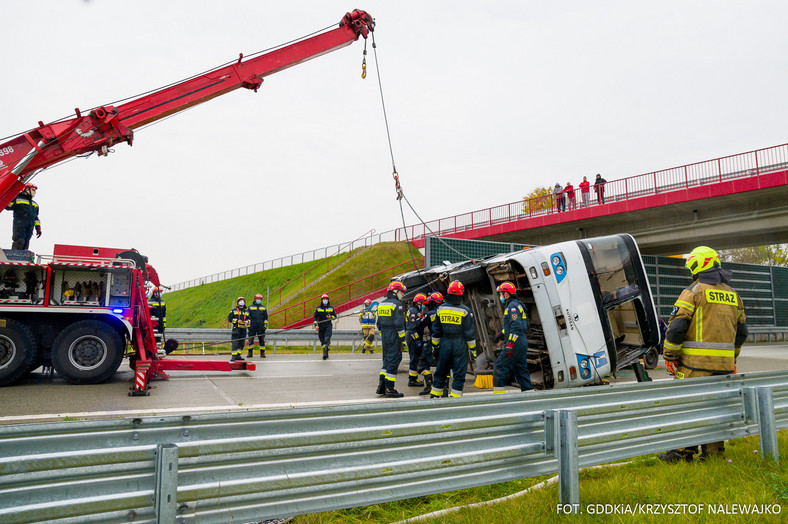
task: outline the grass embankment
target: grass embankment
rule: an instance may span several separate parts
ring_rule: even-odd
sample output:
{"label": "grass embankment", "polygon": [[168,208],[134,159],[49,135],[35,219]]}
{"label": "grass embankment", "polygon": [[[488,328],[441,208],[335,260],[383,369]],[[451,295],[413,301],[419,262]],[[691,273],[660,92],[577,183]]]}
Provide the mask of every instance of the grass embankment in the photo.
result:
{"label": "grass embankment", "polygon": [[[554,483],[515,498],[496,504],[464,509],[421,521],[427,523],[508,524],[558,522],[692,522],[724,522],[728,523],[785,522],[788,511],[788,431],[784,430],[777,433],[782,463],[760,459],[758,436],[727,441],[725,458],[717,458],[702,462],[667,464],[654,459],[654,455],[639,457],[622,466],[582,470],[580,474],[580,517],[558,514],[558,484]],[[443,509],[500,498],[546,482],[547,476],[477,488],[346,510],[299,516],[293,522],[300,524],[393,522]],[[622,514],[627,504],[633,509],[638,505],[685,504],[689,506],[670,506],[675,513],[663,514]],[[780,515],[742,515],[739,508],[744,505],[769,506]],[[591,514],[594,510],[608,514]],[[617,506],[619,514],[612,513]],[[693,504],[696,514],[691,514]]]}
{"label": "grass embankment", "polygon": [[[280,297],[270,296],[270,328],[282,327],[283,315],[277,311],[362,278],[400,263],[411,260],[407,244],[403,242],[388,242],[374,245],[367,249],[354,250],[346,264],[340,268],[332,271],[318,282],[314,282],[325,275],[326,261],[306,263],[264,271],[168,293],[163,296],[167,306],[167,326],[173,328],[223,328],[228,314],[238,296],[244,296],[249,304],[257,292],[266,295],[266,288],[274,291],[290,280],[314,266],[306,275],[307,287],[303,287],[304,279],[300,278],[283,289],[283,296],[292,298],[280,307],[276,307]],[[372,287],[383,287],[391,275],[382,275],[372,281],[368,279],[352,287],[351,292],[354,296]],[[330,257],[330,266],[334,268],[350,256],[346,253]],[[339,304],[347,300],[347,291],[344,296],[332,297],[332,303]],[[306,305],[310,315],[318,301]],[[402,273],[411,268],[403,267]],[[288,313],[289,321],[294,314]]]}

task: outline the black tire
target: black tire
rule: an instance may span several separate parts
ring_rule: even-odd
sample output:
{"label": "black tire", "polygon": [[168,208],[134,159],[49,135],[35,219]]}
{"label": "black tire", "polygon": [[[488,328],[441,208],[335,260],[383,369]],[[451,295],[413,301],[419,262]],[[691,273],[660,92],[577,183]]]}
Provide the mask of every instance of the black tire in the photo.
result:
{"label": "black tire", "polygon": [[0,319],[0,357],[0,387],[12,384],[28,371],[38,359],[39,349],[37,340],[28,326],[19,322],[8,319]]}
{"label": "black tire", "polygon": [[656,348],[652,347],[643,355],[644,365],[645,369],[651,370],[656,369],[659,361],[659,354]]}
{"label": "black tire", "polygon": [[124,346],[122,337],[110,326],[103,322],[95,320],[83,320],[67,326],[55,339],[52,350],[52,360],[55,371],[67,381],[73,384],[93,384],[105,381],[115,373],[122,362]]}

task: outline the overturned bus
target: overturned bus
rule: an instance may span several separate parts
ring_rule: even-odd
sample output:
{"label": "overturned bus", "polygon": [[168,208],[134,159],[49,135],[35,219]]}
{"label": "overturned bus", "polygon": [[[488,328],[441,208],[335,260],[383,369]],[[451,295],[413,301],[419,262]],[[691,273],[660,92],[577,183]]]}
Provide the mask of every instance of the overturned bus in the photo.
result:
{"label": "overturned bus", "polygon": [[395,277],[407,286],[409,299],[419,292],[437,291],[445,294],[449,283],[457,279],[465,285],[463,300],[472,310],[475,320],[477,345],[480,351],[473,372],[478,373],[490,370],[497,355],[503,348],[504,342],[495,343],[492,338],[503,328],[503,310],[495,291],[499,284],[509,281],[515,285],[518,298],[527,310],[528,365],[534,387],[538,389],[565,388],[602,383],[605,376],[632,365],[639,381],[648,379],[639,360],[660,344],[660,333],[657,312],[653,302],[646,272],[635,240],[628,233],[559,243],[490,257],[486,259],[449,264],[412,272]]}

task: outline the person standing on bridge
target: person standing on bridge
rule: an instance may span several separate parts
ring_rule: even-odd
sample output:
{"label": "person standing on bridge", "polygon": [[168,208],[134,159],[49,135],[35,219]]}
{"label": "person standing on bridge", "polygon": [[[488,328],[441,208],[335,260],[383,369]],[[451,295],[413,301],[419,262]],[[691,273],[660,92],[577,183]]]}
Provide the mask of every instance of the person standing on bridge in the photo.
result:
{"label": "person standing on bridge", "polygon": [[559,183],[556,183],[553,190],[553,195],[555,200],[557,212],[561,212],[565,210],[565,195],[563,189]]}
{"label": "person standing on bridge", "polygon": [[[678,379],[733,374],[736,370],[736,360],[748,333],[743,303],[737,292],[729,286],[730,272],[722,269],[719,257],[713,249],[700,245],[690,253],[685,265],[695,279],[690,286],[682,291],[672,310],[663,346],[663,357],[668,371]],[[691,461],[698,452],[697,445],[659,454],[658,458],[666,462]],[[721,456],[724,451],[724,441],[702,445],[701,460],[714,456]]]}
{"label": "person standing on bridge", "polygon": [[268,315],[267,308],[262,305],[262,294],[255,294],[255,299],[252,305],[248,307],[248,311],[250,319],[248,350],[247,359],[253,356],[254,345],[259,343],[260,353],[260,358],[266,358],[265,351],[265,335],[268,325]]}
{"label": "person standing on bridge", "polygon": [[386,297],[378,306],[377,313],[378,317],[377,326],[381,333],[382,351],[382,368],[379,374],[379,384],[375,394],[383,395],[387,398],[399,398],[405,396],[394,388],[399,365],[402,359],[402,347],[406,337],[405,324],[405,316],[401,300],[406,292],[406,286],[398,281],[393,281],[388,285]]}
{"label": "person standing on bridge", "polygon": [[327,360],[329,356],[330,343],[333,330],[333,320],[337,318],[334,308],[330,303],[329,295],[324,293],[321,297],[321,304],[317,306],[313,316],[314,327],[318,334],[320,343],[323,347],[323,360]]}
{"label": "person standing on bridge", "polygon": [[594,184],[594,190],[596,194],[598,204],[604,204],[605,202],[604,194],[606,181],[605,179],[601,177],[601,174],[597,174]]}
{"label": "person standing on bridge", "polygon": [[362,353],[366,353],[367,349],[372,355],[374,352],[374,342],[375,326],[377,319],[376,312],[372,307],[372,301],[368,299],[364,303],[364,308],[359,315],[359,320],[361,327],[363,340]]}
{"label": "person standing on bridge", "polygon": [[26,184],[22,192],[7,206],[6,210],[13,210],[12,239],[12,249],[17,250],[27,250],[34,230],[35,228],[37,239],[42,235],[39,218],[39,206],[33,199],[38,188],[33,184]]}
{"label": "person standing on bridge", "polygon": [[241,352],[247,339],[247,330],[249,323],[249,314],[245,304],[245,300],[242,296],[237,298],[236,302],[236,306],[229,314],[227,320],[232,323],[231,340],[232,354],[231,361],[244,360]]}
{"label": "person standing on bridge", "polygon": [[582,203],[582,207],[588,207],[590,203],[590,182],[588,181],[586,176],[584,176],[582,181],[579,185],[581,192]]}
{"label": "person standing on bridge", "polygon": [[572,210],[576,209],[575,191],[573,185],[568,181],[564,189],[568,200],[568,209]]}
{"label": "person standing on bridge", "polygon": [[448,381],[449,370],[453,372],[453,379],[449,397],[462,397],[469,358],[469,350],[475,352],[476,347],[473,315],[470,309],[462,303],[463,285],[460,281],[455,280],[450,283],[447,290],[447,301],[437,309],[437,319],[433,322],[432,335],[432,345],[438,347],[439,353],[434,380],[430,394],[430,398],[441,398],[444,386]]}

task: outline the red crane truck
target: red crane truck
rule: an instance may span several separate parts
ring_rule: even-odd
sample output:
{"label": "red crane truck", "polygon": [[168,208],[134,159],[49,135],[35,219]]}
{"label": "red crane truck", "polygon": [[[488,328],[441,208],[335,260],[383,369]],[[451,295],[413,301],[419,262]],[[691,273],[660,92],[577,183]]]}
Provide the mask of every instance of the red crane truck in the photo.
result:
{"label": "red crane truck", "polygon": [[[146,302],[146,288],[149,284],[160,285],[155,271],[136,250],[56,245],[51,259],[34,261],[29,251],[22,261],[0,260],[0,386],[12,384],[22,376],[42,365],[50,365],[67,381],[78,384],[100,383],[114,374],[128,349],[135,376],[130,395],[148,395],[152,378],[167,378],[167,370],[230,371],[234,369],[254,370],[254,364],[241,361],[195,361],[159,357],[154,332],[155,325]],[[95,152],[104,157],[115,144],[133,141],[133,130],[239,88],[257,90],[267,76],[348,45],[374,31],[374,19],[364,11],[355,10],[344,16],[337,27],[245,61],[242,54],[237,62],[185,80],[118,106],[100,106],[85,112],[75,109],[75,117],[46,124],[39,122],[37,127],[0,144],[0,210],[5,209],[39,171],[77,155]],[[177,347],[177,342],[169,340],[164,351],[170,352]]]}

